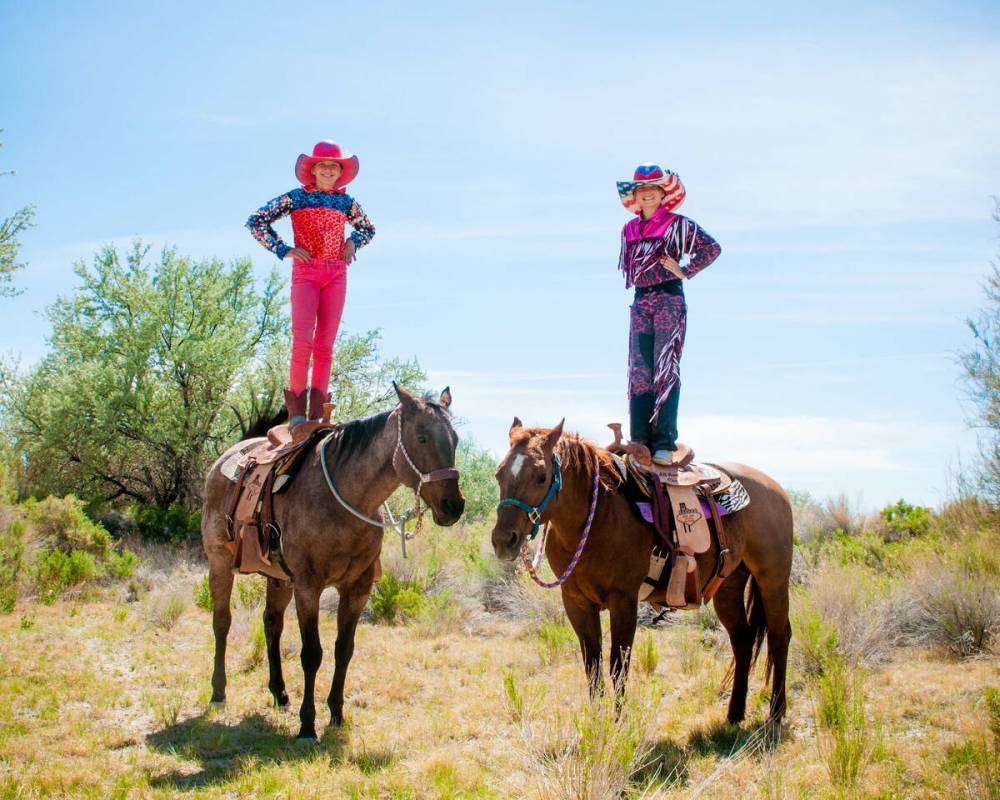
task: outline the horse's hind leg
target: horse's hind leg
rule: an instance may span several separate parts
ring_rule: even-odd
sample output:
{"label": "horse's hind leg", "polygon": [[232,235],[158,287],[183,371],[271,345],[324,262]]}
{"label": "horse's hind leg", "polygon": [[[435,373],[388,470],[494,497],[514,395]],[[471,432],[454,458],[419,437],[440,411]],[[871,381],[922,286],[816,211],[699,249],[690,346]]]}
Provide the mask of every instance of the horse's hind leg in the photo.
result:
{"label": "horse's hind leg", "polygon": [[344,689],[347,670],[354,651],[356,630],[360,616],[369,597],[374,576],[374,563],[371,568],[350,586],[339,589],[338,618],[338,631],[335,647],[335,669],[328,701],[332,723],[339,726],[343,724]]}
{"label": "horse's hind leg", "polygon": [[751,667],[754,642],[754,634],[747,618],[744,602],[744,592],[748,575],[746,567],[741,565],[720,587],[714,597],[713,602],[716,613],[728,633],[733,653],[733,682],[727,717],[730,723],[737,724],[743,721],[745,714],[749,672]]}
{"label": "horse's hind leg", "polygon": [[289,699],[286,693],[282,670],[280,650],[280,640],[283,629],[284,613],[294,593],[290,582],[267,578],[266,603],[263,617],[269,669],[269,689],[278,708],[287,708]]}
{"label": "horse's hind leg", "polygon": [[789,587],[787,578],[772,581],[757,579],[763,606],[767,630],[768,665],[772,671],[772,690],[768,721],[776,723],[780,722],[786,710],[786,673],[789,647],[792,634],[789,618]]}
{"label": "horse's hind leg", "polygon": [[224,704],[226,697],[226,682],[225,659],[228,633],[231,625],[231,618],[230,602],[234,577],[231,568],[231,560],[227,550],[222,557],[209,557],[209,585],[213,607],[213,626],[215,641],[215,651],[212,681],[212,704]]}

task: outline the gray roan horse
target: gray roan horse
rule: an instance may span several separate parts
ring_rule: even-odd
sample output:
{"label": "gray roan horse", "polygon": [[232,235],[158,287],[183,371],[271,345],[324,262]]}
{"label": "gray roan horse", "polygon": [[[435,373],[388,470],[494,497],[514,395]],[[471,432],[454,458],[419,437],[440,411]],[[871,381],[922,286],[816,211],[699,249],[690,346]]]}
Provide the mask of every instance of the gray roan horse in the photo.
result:
{"label": "gray roan horse", "polygon": [[[561,460],[562,489],[541,513],[541,521],[552,524],[544,552],[557,576],[564,574],[580,542],[595,484],[594,467],[599,470],[597,501],[590,534],[574,570],[561,586],[563,605],[579,640],[592,694],[599,690],[601,678],[601,610],[609,609],[611,638],[610,671],[616,690],[623,693],[637,621],[638,590],[648,570],[653,541],[652,529],[635,511],[625,493],[622,480],[608,452],[575,435],[562,433],[562,423],[552,429],[524,428],[516,417],[509,433],[511,447],[496,471],[502,498],[513,498],[535,508],[544,500],[554,479],[553,455]],[[777,723],[785,712],[785,675],[791,632],[789,621],[789,585],[792,555],[792,513],[786,494],[775,481],[755,468],[739,464],[720,464],[721,468],[742,484],[752,498],[749,507],[725,519],[728,539],[746,541],[742,564],[722,583],[713,600],[714,610],[728,632],[734,656],[733,687],[727,719],[736,724],[744,719],[749,670],[766,634],[769,666],[773,673],[769,720]],[[491,538],[498,559],[515,560],[534,526],[522,507],[502,505]],[[699,575],[710,576],[719,554],[717,542],[697,557]]]}
{"label": "gray roan horse", "polygon": [[[315,739],[314,687],[323,652],[318,628],[319,598],[325,587],[335,586],[339,594],[334,674],[328,702],[334,724],[342,725],[345,676],[353,652],[357,623],[371,591],[383,542],[383,529],[352,514],[334,497],[324,475],[319,446],[310,452],[291,486],[275,497],[274,512],[282,533],[282,549],[294,583],[267,579],[264,622],[269,668],[269,688],[279,708],[289,706],[279,656],[285,609],[294,595],[302,643],[301,660],[304,676],[304,694],[300,711],[300,739]],[[437,401],[415,397],[396,386],[399,404],[395,409],[341,425],[324,451],[330,477],[340,496],[357,511],[370,518],[401,484],[417,490],[439,525],[451,525],[459,519],[466,505],[455,477],[423,483],[413,466],[426,474],[454,466],[457,437],[450,420],[451,393],[446,389]],[[219,470],[225,458],[247,443],[241,441],[224,454],[209,471],[204,490],[202,537],[208,560],[215,640],[212,703],[225,702],[225,643],[231,622],[230,601],[233,577],[224,508],[230,482]]]}

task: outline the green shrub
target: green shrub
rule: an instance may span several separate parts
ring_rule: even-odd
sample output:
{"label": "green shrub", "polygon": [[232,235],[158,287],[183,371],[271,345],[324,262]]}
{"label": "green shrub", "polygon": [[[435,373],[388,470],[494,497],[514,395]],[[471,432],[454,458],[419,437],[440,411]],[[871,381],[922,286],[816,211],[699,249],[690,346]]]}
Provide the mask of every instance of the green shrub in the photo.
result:
{"label": "green shrub", "polygon": [[930,509],[910,504],[901,499],[896,504],[887,506],[880,512],[880,517],[891,538],[913,538],[925,535],[931,530],[931,514]]}
{"label": "green shrub", "polygon": [[208,575],[204,575],[200,581],[195,584],[194,593],[194,602],[197,607],[211,613],[214,607],[210,587]]}
{"label": "green shrub", "polygon": [[456,454],[456,464],[461,472],[460,486],[465,500],[464,518],[471,521],[483,519],[492,514],[499,500],[499,489],[495,477],[496,462],[491,453],[478,447],[472,439],[465,437],[460,440]]}
{"label": "green shrub", "polygon": [[200,534],[201,513],[197,510],[189,510],[180,504],[174,504],[166,508],[155,506],[137,506],[134,511],[137,532],[144,540],[163,543],[180,543],[196,539]]}
{"label": "green shrub", "polygon": [[113,550],[111,536],[103,526],[92,521],[84,512],[84,502],[71,495],[61,498],[50,496],[40,501],[30,497],[23,505],[35,540],[45,549],[57,549],[64,552],[83,551],[105,560]]}
{"label": "green shrub", "polygon": [[413,579],[400,579],[387,571],[376,585],[371,595],[370,602],[374,621],[395,624],[405,623],[417,617],[424,607],[423,586],[420,581]]}
{"label": "green shrub", "polygon": [[65,552],[53,549],[43,549],[38,552],[34,567],[34,576],[40,602],[52,604],[64,590],[95,578],[98,574],[97,562],[91,553],[80,550]]}
{"label": "green shrub", "polygon": [[266,587],[266,582],[260,579],[255,575],[247,575],[245,576],[238,576],[236,580],[236,586],[239,607],[254,609],[264,604]]}
{"label": "green shrub", "polygon": [[21,520],[13,519],[7,530],[0,532],[0,613],[11,613],[15,607],[24,553],[24,544],[23,539],[24,525]]}
{"label": "green shrub", "polygon": [[810,608],[805,611],[794,615],[793,629],[797,632],[794,641],[804,673],[814,677],[823,675],[830,664],[838,658],[838,631],[825,623],[818,612]]}

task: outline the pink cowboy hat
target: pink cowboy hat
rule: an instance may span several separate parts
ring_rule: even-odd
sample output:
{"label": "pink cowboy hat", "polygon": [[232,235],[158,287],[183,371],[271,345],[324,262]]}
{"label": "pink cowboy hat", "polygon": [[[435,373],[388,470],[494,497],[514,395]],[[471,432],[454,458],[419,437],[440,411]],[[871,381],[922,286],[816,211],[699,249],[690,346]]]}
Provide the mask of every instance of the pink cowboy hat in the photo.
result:
{"label": "pink cowboy hat", "polygon": [[311,156],[302,154],[298,157],[295,168],[295,174],[300,183],[306,186],[314,184],[315,180],[312,170],[315,164],[325,161],[335,161],[341,165],[342,170],[334,189],[341,189],[353,180],[357,175],[359,168],[359,162],[357,156],[346,154],[342,154],[340,146],[331,140],[324,140],[316,143]]}
{"label": "pink cowboy hat", "polygon": [[665,192],[661,205],[672,211],[681,205],[686,195],[685,188],[678,175],[655,164],[645,164],[637,167],[632,181],[618,182],[617,186],[621,201],[625,208],[635,214],[639,214],[640,210],[634,199],[634,192],[636,188],[646,185],[657,185]]}

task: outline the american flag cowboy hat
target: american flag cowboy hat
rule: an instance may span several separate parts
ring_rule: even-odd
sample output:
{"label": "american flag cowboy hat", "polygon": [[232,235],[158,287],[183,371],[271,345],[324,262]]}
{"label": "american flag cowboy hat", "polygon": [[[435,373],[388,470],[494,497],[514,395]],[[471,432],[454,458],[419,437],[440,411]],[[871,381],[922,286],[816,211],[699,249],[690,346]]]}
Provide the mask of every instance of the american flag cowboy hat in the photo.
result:
{"label": "american flag cowboy hat", "polygon": [[668,211],[672,211],[681,205],[686,195],[686,190],[678,175],[655,164],[646,164],[637,166],[632,181],[617,181],[617,186],[621,201],[625,208],[635,214],[639,214],[640,210],[635,202],[634,193],[635,189],[644,185],[655,185],[660,187],[665,193],[661,206],[666,206]]}

